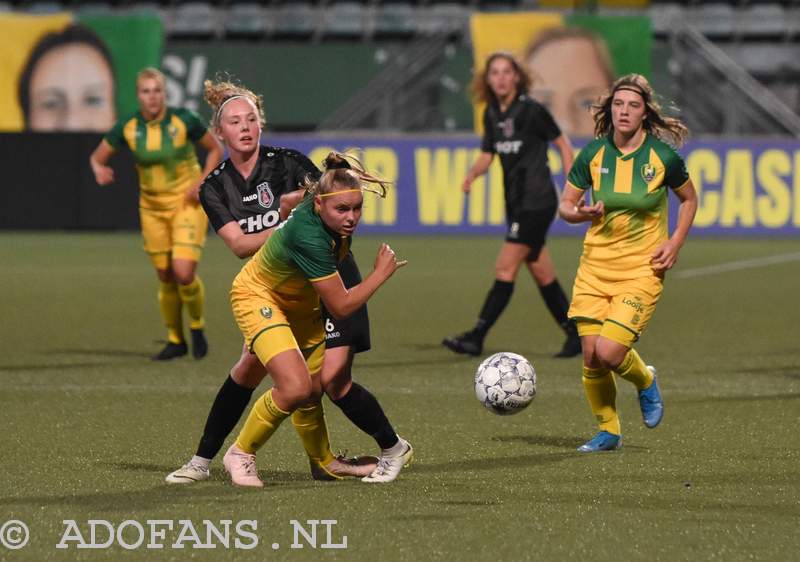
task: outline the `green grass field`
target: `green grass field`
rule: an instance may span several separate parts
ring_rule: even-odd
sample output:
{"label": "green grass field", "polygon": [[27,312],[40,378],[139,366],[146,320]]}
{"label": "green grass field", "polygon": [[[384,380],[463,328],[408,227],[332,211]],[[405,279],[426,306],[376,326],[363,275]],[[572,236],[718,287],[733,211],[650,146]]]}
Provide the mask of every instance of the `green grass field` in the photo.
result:
{"label": "green grass field", "polygon": [[[526,355],[537,368],[539,394],[529,409],[513,417],[495,417],[476,402],[471,385],[477,359],[458,357],[438,345],[443,336],[471,326],[490,283],[498,238],[395,238],[391,245],[410,262],[370,302],[373,350],[357,358],[355,377],[379,397],[397,429],[416,446],[416,463],[393,484],[368,486],[357,481],[319,483],[311,481],[299,442],[288,423],[260,453],[260,469],[268,487],[258,491],[233,488],[215,461],[212,481],[188,487],[170,487],[162,479],[193,452],[212,399],[242,347],[228,306],[227,289],[240,264],[215,237],[210,240],[200,269],[207,286],[210,356],[157,365],[147,360],[163,339],[155,298],[156,280],[134,234],[5,234],[0,235],[0,421],[0,521],[21,520],[30,527],[30,542],[21,550],[0,549],[0,560],[353,560],[796,560],[800,541],[800,351],[797,338],[799,261],[792,261],[726,272],[686,276],[695,268],[798,251],[794,240],[691,240],[667,284],[656,314],[638,348],[645,360],[659,367],[666,408],[665,422],[654,431],[642,427],[632,385],[619,383],[625,447],[619,452],[582,457],[574,448],[595,432],[580,380],[580,360],[553,360],[562,339],[529,278],[521,272],[511,305],[489,337],[487,353],[508,350]],[[191,520],[202,531],[202,520],[258,520],[259,545],[251,550],[170,549],[178,534],[167,531],[164,550],[110,548],[101,550],[56,549],[70,518],[78,521],[88,540],[86,520]],[[337,520],[333,543],[347,535],[348,550],[292,549],[292,520]],[[373,453],[375,446],[326,401],[334,448]],[[570,288],[580,249],[579,238],[562,238],[550,243],[563,286]],[[358,239],[355,249],[363,270],[368,270],[380,239]]]}

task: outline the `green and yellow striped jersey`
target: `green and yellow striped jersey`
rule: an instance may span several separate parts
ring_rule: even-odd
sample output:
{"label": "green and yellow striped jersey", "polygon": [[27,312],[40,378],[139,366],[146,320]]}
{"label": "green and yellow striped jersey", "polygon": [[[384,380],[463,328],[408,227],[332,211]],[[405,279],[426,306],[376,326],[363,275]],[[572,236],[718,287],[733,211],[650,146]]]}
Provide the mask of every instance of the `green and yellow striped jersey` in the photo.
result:
{"label": "green and yellow striped jersey", "polygon": [[667,187],[677,190],[686,185],[689,179],[683,160],[672,147],[652,135],[646,134],[640,146],[625,155],[615,146],[610,135],[596,139],[583,148],[577,157],[568,176],[568,184],[581,190],[591,189],[592,202],[604,201],[605,215],[593,221],[586,234],[581,265],[599,277],[612,280],[652,275],[651,254],[668,236],[668,214]]}
{"label": "green and yellow striped jersey", "polygon": [[277,295],[288,298],[293,301],[316,305],[319,301],[311,282],[322,280],[337,274],[337,265],[348,254],[351,238],[338,235],[326,227],[315,210],[313,196],[308,196],[293,210],[287,220],[280,224],[243,270],[248,279],[248,283],[254,283]]}
{"label": "green and yellow striped jersey", "polygon": [[179,205],[187,189],[200,178],[201,170],[195,151],[194,143],[205,135],[207,128],[198,115],[188,109],[167,107],[162,118],[147,122],[138,111],[118,121],[104,138],[114,149],[126,144],[133,153],[137,166],[140,184],[140,206],[147,209],[158,210],[172,209]]}

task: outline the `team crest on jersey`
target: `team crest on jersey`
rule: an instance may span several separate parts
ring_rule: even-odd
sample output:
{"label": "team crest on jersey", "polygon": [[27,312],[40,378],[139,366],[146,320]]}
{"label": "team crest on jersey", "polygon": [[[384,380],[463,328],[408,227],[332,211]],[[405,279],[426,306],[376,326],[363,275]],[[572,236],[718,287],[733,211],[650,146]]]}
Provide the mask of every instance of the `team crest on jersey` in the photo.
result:
{"label": "team crest on jersey", "polygon": [[642,178],[647,182],[651,182],[655,178],[656,174],[656,170],[654,166],[648,163],[647,163],[642,166],[641,171]]}
{"label": "team crest on jersey", "polygon": [[509,118],[503,121],[499,122],[498,125],[502,132],[505,137],[508,138],[513,137],[514,133],[514,124],[513,119]]}
{"label": "team crest on jersey", "polygon": [[173,125],[169,125],[167,128],[167,132],[169,136],[169,137],[174,139],[177,135],[178,131],[176,127]]}
{"label": "team crest on jersey", "polygon": [[268,182],[263,182],[256,187],[258,195],[258,199],[259,205],[265,208],[270,208],[274,200],[274,196],[271,190]]}
{"label": "team crest on jersey", "polygon": [[273,312],[271,308],[272,307],[265,307],[267,306],[260,308],[260,312],[263,317],[268,320],[272,318]]}

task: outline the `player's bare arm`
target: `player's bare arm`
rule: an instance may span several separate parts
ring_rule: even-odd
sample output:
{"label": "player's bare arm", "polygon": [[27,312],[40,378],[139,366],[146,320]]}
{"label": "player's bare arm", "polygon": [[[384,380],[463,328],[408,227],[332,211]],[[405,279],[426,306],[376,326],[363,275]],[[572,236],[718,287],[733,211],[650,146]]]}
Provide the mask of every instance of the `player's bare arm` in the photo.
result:
{"label": "player's bare arm", "polygon": [[90,165],[94,174],[96,182],[101,186],[105,186],[114,182],[114,172],[112,168],[107,165],[115,150],[104,138],[90,156]]}
{"label": "player's bare arm", "polygon": [[677,262],[679,252],[685,241],[697,211],[698,201],[696,190],[690,180],[683,186],[674,192],[680,201],[677,224],[674,232],[670,239],[661,244],[652,255],[652,263],[655,273],[662,273],[672,268]]}

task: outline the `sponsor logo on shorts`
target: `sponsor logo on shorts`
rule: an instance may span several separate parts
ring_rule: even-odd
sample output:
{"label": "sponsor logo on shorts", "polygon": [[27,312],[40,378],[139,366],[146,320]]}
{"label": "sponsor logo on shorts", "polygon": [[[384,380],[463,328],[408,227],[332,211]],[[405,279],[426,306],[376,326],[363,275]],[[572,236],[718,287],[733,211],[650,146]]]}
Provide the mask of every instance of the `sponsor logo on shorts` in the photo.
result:
{"label": "sponsor logo on shorts", "polygon": [[647,182],[651,181],[655,178],[656,170],[654,166],[649,163],[647,163],[642,166],[641,171],[642,178]]}
{"label": "sponsor logo on shorts", "polygon": [[519,234],[519,223],[517,222],[513,222],[510,226],[509,232],[508,236],[511,238],[518,238]]}
{"label": "sponsor logo on shorts", "polygon": [[273,312],[271,308],[272,307],[265,307],[267,306],[260,308],[260,312],[263,317],[268,320],[272,318]]}
{"label": "sponsor logo on shorts", "polygon": [[644,304],[640,301],[638,297],[635,297],[635,301],[627,297],[623,297],[622,303],[633,308],[638,312],[641,313],[644,311]]}

